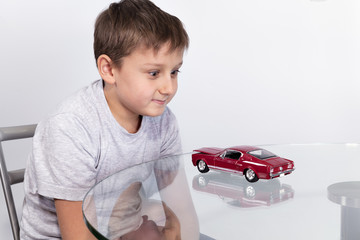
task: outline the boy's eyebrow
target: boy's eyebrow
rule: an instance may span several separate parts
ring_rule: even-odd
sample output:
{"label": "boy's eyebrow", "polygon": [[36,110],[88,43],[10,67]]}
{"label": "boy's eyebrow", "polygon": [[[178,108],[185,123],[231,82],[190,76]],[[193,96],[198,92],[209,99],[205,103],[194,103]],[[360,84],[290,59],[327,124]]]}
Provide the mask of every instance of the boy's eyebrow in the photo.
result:
{"label": "boy's eyebrow", "polygon": [[183,61],[180,62],[180,63],[175,66],[177,67],[181,67],[183,63]]}
{"label": "boy's eyebrow", "polygon": [[[161,67],[165,65],[165,64],[150,63],[145,63],[144,66],[159,67]],[[181,62],[175,65],[175,67],[179,67],[178,68],[182,66],[183,62],[182,60]]]}

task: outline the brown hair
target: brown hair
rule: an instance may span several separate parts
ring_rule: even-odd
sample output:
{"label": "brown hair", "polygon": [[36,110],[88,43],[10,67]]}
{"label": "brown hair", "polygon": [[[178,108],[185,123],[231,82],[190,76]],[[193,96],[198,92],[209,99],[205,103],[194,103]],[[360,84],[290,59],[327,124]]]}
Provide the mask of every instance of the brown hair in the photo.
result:
{"label": "brown hair", "polygon": [[178,18],[167,13],[158,8],[155,4],[148,0],[123,0],[119,2],[110,4],[109,8],[105,10],[98,16],[95,24],[94,39],[94,52],[96,61],[101,54],[107,54],[117,66],[120,66],[122,58],[130,54],[138,46],[143,45],[148,48],[153,48],[156,52],[165,43],[169,42],[170,46],[170,51],[177,49],[187,49],[189,45],[189,39],[182,23]]}

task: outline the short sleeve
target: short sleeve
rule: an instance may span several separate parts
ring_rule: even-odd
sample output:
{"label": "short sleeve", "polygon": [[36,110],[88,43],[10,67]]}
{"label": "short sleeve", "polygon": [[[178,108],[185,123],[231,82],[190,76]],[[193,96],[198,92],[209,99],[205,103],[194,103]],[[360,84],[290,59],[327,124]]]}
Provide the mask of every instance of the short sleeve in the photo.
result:
{"label": "short sleeve", "polygon": [[85,121],[72,114],[59,114],[52,117],[39,125],[34,138],[33,157],[38,193],[46,197],[75,201],[81,201],[84,195],[95,182],[96,172],[96,168],[98,164],[96,141],[96,133],[87,125]]}
{"label": "short sleeve", "polygon": [[160,154],[162,158],[163,157],[182,153],[181,138],[180,136],[178,124],[175,116],[171,111],[168,107],[164,113],[161,126],[161,134],[162,142]]}

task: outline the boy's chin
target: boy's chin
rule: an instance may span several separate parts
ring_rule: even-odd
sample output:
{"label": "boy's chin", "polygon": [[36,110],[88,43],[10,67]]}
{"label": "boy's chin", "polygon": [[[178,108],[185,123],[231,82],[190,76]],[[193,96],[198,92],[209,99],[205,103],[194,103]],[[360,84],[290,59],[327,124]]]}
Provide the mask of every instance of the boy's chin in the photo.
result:
{"label": "boy's chin", "polygon": [[144,114],[144,116],[155,117],[161,116],[163,114],[164,110],[161,111],[153,112],[152,113]]}
{"label": "boy's chin", "polygon": [[165,107],[163,108],[151,109],[147,111],[146,111],[142,114],[140,115],[152,117],[156,117],[162,115],[164,113],[165,109]]}

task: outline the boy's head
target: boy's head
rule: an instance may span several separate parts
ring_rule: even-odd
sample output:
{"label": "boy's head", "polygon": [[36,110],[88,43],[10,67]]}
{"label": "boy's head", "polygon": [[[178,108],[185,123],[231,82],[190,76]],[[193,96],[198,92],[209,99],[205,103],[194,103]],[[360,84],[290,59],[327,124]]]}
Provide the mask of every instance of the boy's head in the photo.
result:
{"label": "boy's head", "polygon": [[117,67],[121,66],[122,58],[131,54],[134,50],[140,46],[158,51],[165,43],[169,44],[169,50],[172,51],[180,49],[184,50],[188,48],[189,42],[188,36],[181,22],[178,18],[163,11],[149,0],[123,0],[118,3],[112,3],[109,8],[102,12],[98,17],[95,24],[94,39],[94,47],[95,59],[97,60],[100,55],[104,54],[108,56]]}

